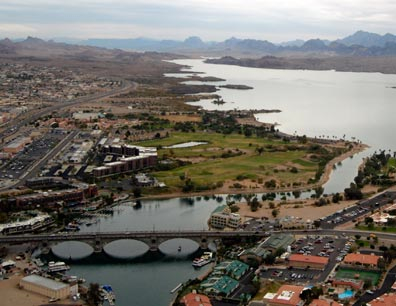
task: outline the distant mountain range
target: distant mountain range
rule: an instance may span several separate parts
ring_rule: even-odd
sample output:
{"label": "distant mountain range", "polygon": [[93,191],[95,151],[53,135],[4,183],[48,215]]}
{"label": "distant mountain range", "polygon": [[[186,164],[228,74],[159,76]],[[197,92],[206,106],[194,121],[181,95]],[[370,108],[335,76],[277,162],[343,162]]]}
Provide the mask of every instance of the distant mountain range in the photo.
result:
{"label": "distant mountain range", "polygon": [[392,34],[381,35],[362,31],[358,31],[352,35],[333,41],[317,39],[311,39],[306,41],[298,40],[276,44],[266,40],[244,39],[240,39],[233,37],[221,42],[204,42],[197,36],[190,37],[183,41],[169,40],[158,40],[147,38],[121,39],[91,39],[80,41],[75,43],[82,45],[110,48],[117,48],[127,50],[169,52],[185,54],[195,53],[205,55],[227,54],[254,55],[283,55],[283,56],[300,54],[349,55],[373,56],[390,55],[396,55],[396,36]]}
{"label": "distant mountain range", "polygon": [[[19,39],[13,41],[9,39],[0,40],[0,53],[5,54],[11,54],[21,49],[25,50],[31,50],[40,46],[45,46],[50,47],[51,51],[56,53],[58,51],[63,53],[68,50],[75,52],[77,48],[81,55],[92,52],[91,47],[114,49],[120,52],[124,50],[137,51],[160,52],[189,55],[225,56],[254,57],[269,55],[284,56],[343,56],[391,56],[396,55],[396,36],[392,34],[381,35],[362,31],[358,31],[352,35],[333,41],[317,39],[311,39],[306,41],[300,40],[296,40],[279,44],[275,44],[266,40],[244,39],[240,39],[233,37],[221,42],[204,42],[198,37],[193,36],[188,38],[183,41],[169,40],[158,40],[146,38],[122,39],[90,39],[78,41],[73,39],[60,38],[55,40],[45,41],[37,38],[29,37],[23,40]],[[74,44],[74,48],[70,47]]]}

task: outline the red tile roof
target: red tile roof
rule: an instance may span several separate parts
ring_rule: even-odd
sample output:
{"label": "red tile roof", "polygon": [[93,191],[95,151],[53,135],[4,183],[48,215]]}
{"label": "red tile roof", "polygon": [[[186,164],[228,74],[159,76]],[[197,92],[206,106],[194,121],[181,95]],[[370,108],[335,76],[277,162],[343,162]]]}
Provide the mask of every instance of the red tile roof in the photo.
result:
{"label": "red tile roof", "polygon": [[345,258],[344,259],[344,263],[358,263],[368,265],[372,265],[376,266],[380,257],[380,256],[375,255],[371,254],[370,255],[366,254],[350,253],[352,254],[347,254]]}
{"label": "red tile roof", "polygon": [[314,299],[309,306],[340,306],[342,305],[335,301],[330,301],[330,302],[325,300],[315,299]]}
{"label": "red tile roof", "polygon": [[200,294],[193,293],[189,293],[182,298],[182,302],[187,306],[212,306],[212,305],[208,297],[204,295]]}
{"label": "red tile roof", "polygon": [[390,293],[392,294],[385,294],[368,303],[367,305],[374,306],[396,306],[396,294]]}
{"label": "red tile roof", "polygon": [[300,262],[316,264],[320,264],[325,265],[328,263],[329,259],[325,257],[316,256],[299,254],[293,254],[289,256],[289,262],[293,261]]}

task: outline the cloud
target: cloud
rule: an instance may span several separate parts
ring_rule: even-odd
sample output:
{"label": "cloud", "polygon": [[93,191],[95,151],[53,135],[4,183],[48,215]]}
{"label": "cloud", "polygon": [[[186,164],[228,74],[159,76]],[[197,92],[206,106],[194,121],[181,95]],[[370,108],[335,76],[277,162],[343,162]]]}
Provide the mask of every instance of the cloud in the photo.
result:
{"label": "cloud", "polygon": [[276,0],[173,0],[169,1],[159,0],[41,0],[2,0],[0,4],[0,21],[8,26],[8,30],[1,32],[3,37],[6,33],[22,33],[25,26],[26,36],[33,32],[39,36],[48,38],[58,36],[60,32],[67,36],[106,37],[125,37],[148,36],[160,38],[183,38],[190,35],[198,35],[206,39],[223,39],[233,36],[269,39],[276,41],[287,39],[316,37],[329,38],[337,38],[360,29],[382,33],[392,32],[396,16],[396,1],[392,0]]}

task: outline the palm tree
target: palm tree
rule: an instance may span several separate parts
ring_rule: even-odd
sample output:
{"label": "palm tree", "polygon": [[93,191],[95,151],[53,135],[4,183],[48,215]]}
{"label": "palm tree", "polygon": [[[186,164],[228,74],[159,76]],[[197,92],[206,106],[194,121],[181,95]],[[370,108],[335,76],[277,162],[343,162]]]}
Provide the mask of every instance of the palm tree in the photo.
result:
{"label": "palm tree", "polygon": [[98,283],[90,283],[89,288],[87,294],[87,302],[89,306],[97,306],[101,303],[100,287]]}

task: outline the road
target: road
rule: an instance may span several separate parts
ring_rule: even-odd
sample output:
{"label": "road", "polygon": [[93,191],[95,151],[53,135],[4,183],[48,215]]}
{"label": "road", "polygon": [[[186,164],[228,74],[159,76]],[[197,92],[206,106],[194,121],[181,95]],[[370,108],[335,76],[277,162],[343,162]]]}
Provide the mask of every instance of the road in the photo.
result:
{"label": "road", "polygon": [[37,176],[38,173],[43,166],[47,164],[48,161],[54,157],[73,139],[79,132],[80,131],[76,130],[74,131],[73,131],[69,134],[59,143],[58,143],[56,147],[49,152],[40,160],[34,164],[31,168],[27,170],[23,176],[21,178],[18,183],[10,187],[17,187],[25,184],[26,180]]}
{"label": "road", "polygon": [[[28,124],[32,121],[36,120],[42,116],[46,115],[58,110],[76,105],[85,103],[104,98],[130,90],[136,89],[137,83],[132,82],[124,80],[122,80],[122,87],[106,92],[79,98],[72,100],[68,102],[60,102],[56,104],[38,111],[24,118],[17,118],[18,121],[13,120],[5,124],[2,128],[0,134],[0,138],[4,143],[4,138],[9,138],[14,135],[18,133],[19,129],[26,124]],[[9,132],[9,128],[13,128],[13,132]]]}
{"label": "road", "polygon": [[[97,94],[73,100],[69,102],[61,103],[48,107],[20,120],[16,124],[14,120],[6,124],[0,134],[0,139],[8,138],[13,135],[16,135],[21,127],[30,122],[37,119],[42,116],[64,108],[101,99],[130,90],[136,89],[137,83],[126,81],[122,81],[122,87],[111,91]],[[39,171],[48,161],[59,153],[69,141],[77,135],[78,130],[72,132],[53,149],[43,157],[40,161],[35,163],[33,167],[26,171],[24,175],[22,175],[20,180],[10,185],[0,188],[2,190],[13,188],[23,185],[27,179],[35,177]],[[7,135],[7,128],[11,126],[13,127],[13,132]]]}
{"label": "road", "polygon": [[366,293],[361,296],[353,305],[354,306],[361,306],[388,292],[391,288],[395,281],[396,275],[396,266],[395,266],[388,272],[383,283],[382,287],[376,290],[375,290],[373,294]]}

